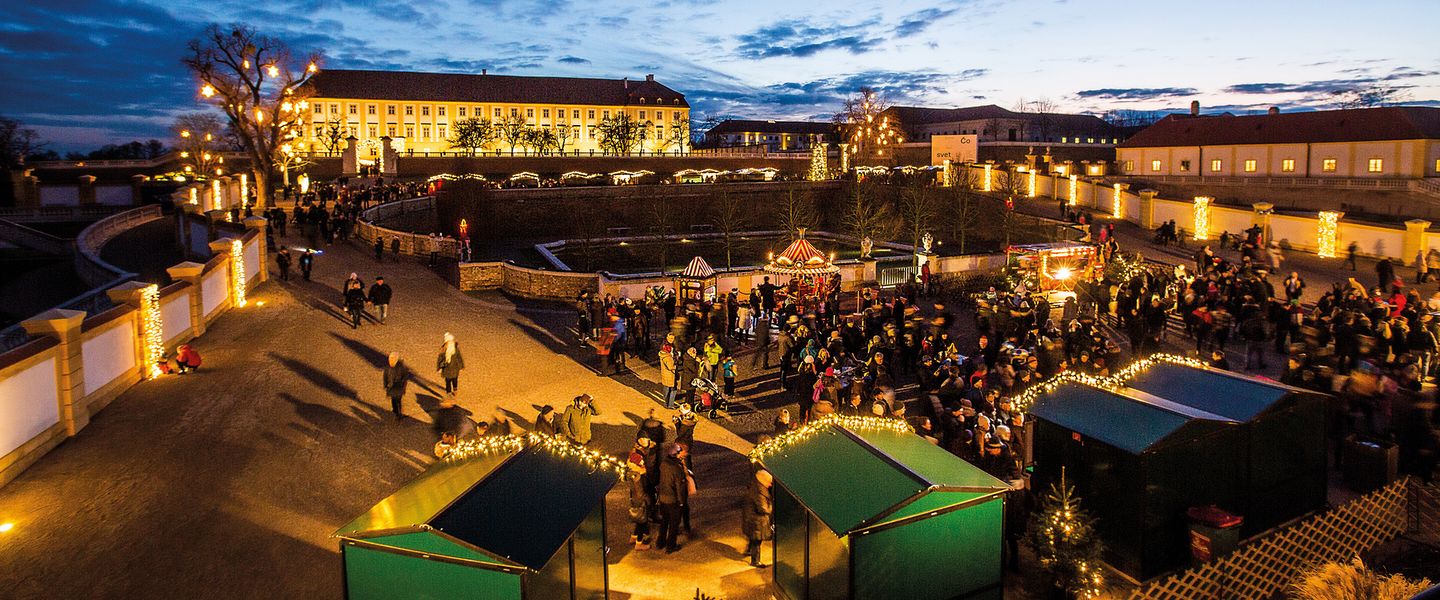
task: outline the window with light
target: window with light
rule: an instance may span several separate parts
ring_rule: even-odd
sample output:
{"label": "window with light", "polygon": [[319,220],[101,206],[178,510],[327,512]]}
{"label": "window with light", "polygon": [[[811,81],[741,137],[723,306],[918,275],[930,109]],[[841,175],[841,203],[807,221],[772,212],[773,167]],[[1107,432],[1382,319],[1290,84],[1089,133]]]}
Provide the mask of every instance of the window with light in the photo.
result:
{"label": "window with light", "polygon": [[1295,168],[1295,159],[1282,159],[1281,166],[1282,172],[1294,172]]}
{"label": "window with light", "polygon": [[1244,161],[1244,171],[1248,173],[1256,172],[1257,168],[1257,160],[1253,159],[1248,159]]}
{"label": "window with light", "polygon": [[1373,173],[1379,173],[1383,172],[1383,159],[1377,158],[1371,158],[1368,162],[1368,172]]}
{"label": "window with light", "polygon": [[1160,172],[1162,165],[1162,161],[1157,159],[1151,161],[1152,172]]}
{"label": "window with light", "polygon": [[1335,172],[1337,169],[1337,160],[1332,158],[1327,158],[1322,160],[1322,172]]}
{"label": "window with light", "polygon": [[1210,162],[1210,172],[1221,172],[1223,165],[1222,159],[1212,159]]}

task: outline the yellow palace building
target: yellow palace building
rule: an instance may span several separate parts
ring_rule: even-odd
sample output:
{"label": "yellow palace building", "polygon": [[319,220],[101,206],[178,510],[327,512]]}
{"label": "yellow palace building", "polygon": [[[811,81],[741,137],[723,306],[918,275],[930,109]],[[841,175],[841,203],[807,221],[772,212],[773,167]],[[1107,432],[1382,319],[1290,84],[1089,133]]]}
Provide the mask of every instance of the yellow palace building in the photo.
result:
{"label": "yellow palace building", "polygon": [[[625,113],[642,126],[637,149],[647,153],[682,151],[689,134],[689,106],[684,96],[647,75],[643,80],[555,77],[436,73],[326,69],[311,77],[306,121],[300,141],[314,151],[335,151],[330,131],[337,127],[357,138],[361,156],[377,154],[381,137],[390,137],[395,147],[402,152],[428,153],[457,151],[449,141],[453,137],[455,124],[470,118],[488,119],[492,122],[523,119],[528,128],[553,130],[564,142],[564,153],[600,153],[598,127],[602,121]],[[498,138],[483,147],[487,150],[511,150],[508,142]],[[526,152],[524,143],[515,147],[516,153]]]}

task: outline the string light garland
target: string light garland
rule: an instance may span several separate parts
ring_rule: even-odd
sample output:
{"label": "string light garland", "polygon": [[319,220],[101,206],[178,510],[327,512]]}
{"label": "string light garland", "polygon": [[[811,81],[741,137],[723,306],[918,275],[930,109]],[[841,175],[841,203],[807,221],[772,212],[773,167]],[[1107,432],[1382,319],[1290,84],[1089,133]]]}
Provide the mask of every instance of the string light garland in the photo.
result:
{"label": "string light garland", "polygon": [[1068,484],[1062,470],[1061,478],[1044,497],[1038,511],[1033,517],[1030,537],[1041,567],[1048,579],[1075,598],[1088,599],[1102,597],[1104,590],[1104,574],[1099,562],[1104,549],[1094,529],[1094,519],[1081,505],[1074,493],[1074,488]]}
{"label": "string light garland", "polygon": [[189,196],[189,205],[198,205],[198,191],[196,186],[190,187],[188,192]]}
{"label": "string light garland", "polygon": [[834,427],[841,427],[852,430],[873,431],[889,431],[897,433],[910,433],[914,431],[905,420],[896,418],[831,414],[809,422],[794,431],[783,434],[753,448],[749,454],[750,461],[757,463],[766,457],[782,452]]}
{"label": "string light garland", "polygon": [[811,159],[808,180],[813,181],[824,181],[827,177],[827,144],[821,143],[817,143],[811,147]]}
{"label": "string light garland", "polygon": [[1068,176],[1069,182],[1070,182],[1068,204],[1070,206],[1076,206],[1078,203],[1078,175],[1072,174]]}
{"label": "string light garland", "polygon": [[212,180],[212,210],[221,210],[223,207],[221,183],[218,179]]}
{"label": "string light garland", "polygon": [[1122,189],[1121,184],[1117,183],[1113,185],[1112,216],[1117,219],[1123,218]]}
{"label": "string light garland", "polygon": [[1028,173],[1028,190],[1027,197],[1032,198],[1036,198],[1037,182],[1037,173],[1034,169],[1030,169]]}
{"label": "string light garland", "polygon": [[1091,375],[1074,371],[1066,371],[1029,387],[1011,398],[1016,410],[1025,411],[1040,397],[1052,392],[1068,383],[1076,383],[1110,391],[1115,391],[1127,386],[1130,380],[1157,364],[1175,364],[1193,367],[1205,367],[1205,363],[1197,359],[1176,355],[1160,353],[1138,360],[1108,376]]}
{"label": "string light garland", "polygon": [[983,189],[984,192],[991,192],[993,187],[992,180],[992,175],[993,165],[988,163],[983,166],[984,170]]}
{"label": "string light garland", "polygon": [[246,280],[244,262],[244,249],[243,242],[237,238],[231,241],[230,255],[232,266],[233,305],[237,307],[243,307],[247,305],[246,291]]}
{"label": "string light garland", "polygon": [[239,203],[242,207],[246,205],[248,200],[248,176],[244,173],[239,173]]}
{"label": "string light garland", "polygon": [[593,471],[605,471],[613,474],[618,478],[626,473],[626,462],[617,457],[587,448],[560,436],[532,432],[521,435],[489,436],[460,441],[453,445],[442,459],[447,462],[458,462],[482,456],[520,451],[528,447],[535,447],[565,458],[574,460],[589,467]]}
{"label": "string light garland", "polygon": [[1338,220],[1344,214],[1338,211],[1320,211],[1318,215],[1317,246],[1317,255],[1322,258],[1335,258],[1338,242]]}
{"label": "string light garland", "polygon": [[163,339],[163,319],[160,306],[160,297],[157,284],[151,284],[140,290],[140,303],[142,323],[142,335],[144,346],[144,369],[146,378],[153,379],[163,374],[161,366],[164,361],[165,349]]}
{"label": "string light garland", "polygon": [[1193,239],[1198,240],[1204,240],[1208,239],[1210,227],[1210,218],[1212,197],[1204,196],[1195,196],[1193,203],[1193,216],[1194,226]]}

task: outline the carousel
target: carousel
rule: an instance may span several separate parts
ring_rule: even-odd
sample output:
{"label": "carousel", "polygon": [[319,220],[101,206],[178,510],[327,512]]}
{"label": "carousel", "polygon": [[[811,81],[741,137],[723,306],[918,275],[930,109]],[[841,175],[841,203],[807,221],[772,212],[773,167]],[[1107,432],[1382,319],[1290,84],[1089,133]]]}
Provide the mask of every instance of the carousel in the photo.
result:
{"label": "carousel", "polygon": [[799,303],[810,301],[819,302],[829,294],[838,290],[840,269],[828,258],[804,238],[805,230],[801,229],[796,240],[778,255],[774,256],[764,268],[765,273],[788,276],[790,281],[786,287],[787,293],[792,300]]}

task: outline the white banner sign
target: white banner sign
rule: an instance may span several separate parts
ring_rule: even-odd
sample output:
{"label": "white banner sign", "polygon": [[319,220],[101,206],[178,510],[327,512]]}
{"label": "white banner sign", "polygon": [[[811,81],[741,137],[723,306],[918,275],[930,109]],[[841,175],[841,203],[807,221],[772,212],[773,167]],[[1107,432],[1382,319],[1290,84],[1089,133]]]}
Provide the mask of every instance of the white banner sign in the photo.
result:
{"label": "white banner sign", "polygon": [[932,165],[943,165],[946,159],[953,163],[972,162],[978,162],[978,141],[975,135],[934,135],[931,139],[931,151]]}

